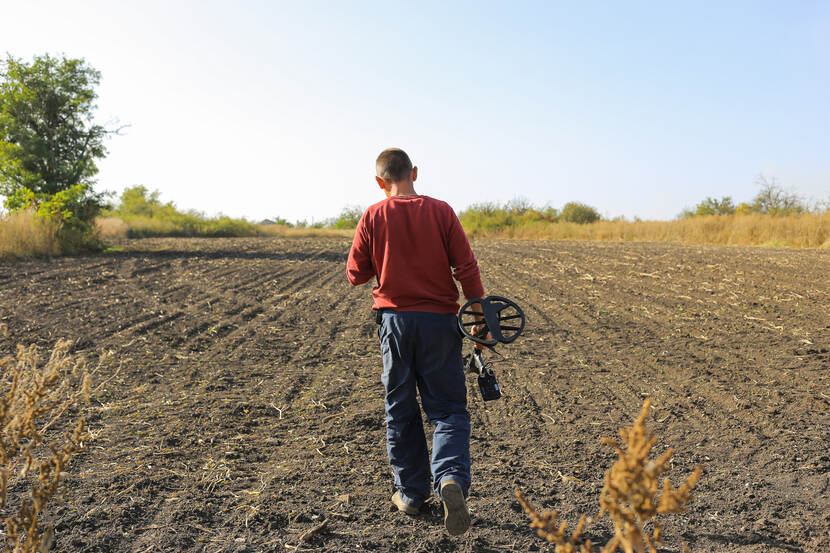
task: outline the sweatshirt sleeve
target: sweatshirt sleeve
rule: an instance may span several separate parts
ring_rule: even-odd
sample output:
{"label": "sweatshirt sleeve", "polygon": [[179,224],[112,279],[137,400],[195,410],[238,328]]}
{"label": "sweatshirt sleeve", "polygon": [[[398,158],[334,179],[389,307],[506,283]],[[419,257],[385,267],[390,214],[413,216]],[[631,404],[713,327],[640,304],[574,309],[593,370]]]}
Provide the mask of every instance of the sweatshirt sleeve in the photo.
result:
{"label": "sweatshirt sleeve", "polygon": [[476,258],[472,251],[465,233],[458,218],[450,207],[450,220],[448,240],[449,260],[453,270],[453,276],[461,285],[464,295],[468,300],[483,297],[484,291]]}
{"label": "sweatshirt sleeve", "polygon": [[368,210],[363,215],[358,223],[355,233],[353,243],[349,253],[347,264],[347,277],[350,283],[355,286],[366,283],[376,274],[371,259],[371,234],[366,225]]}

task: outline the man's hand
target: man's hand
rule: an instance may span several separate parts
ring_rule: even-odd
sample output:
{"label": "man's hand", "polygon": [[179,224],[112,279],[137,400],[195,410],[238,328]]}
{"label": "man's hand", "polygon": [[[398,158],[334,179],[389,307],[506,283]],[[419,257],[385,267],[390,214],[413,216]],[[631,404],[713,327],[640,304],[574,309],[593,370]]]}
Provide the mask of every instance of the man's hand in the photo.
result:
{"label": "man's hand", "polygon": [[[473,303],[471,306],[472,311],[476,313],[474,316],[477,322],[482,323],[473,326],[472,330],[472,334],[475,336],[484,329],[486,328],[485,322],[481,305],[480,303]],[[488,329],[488,331],[484,339],[491,340],[492,338]],[[480,346],[479,344],[476,344],[476,348]]]}

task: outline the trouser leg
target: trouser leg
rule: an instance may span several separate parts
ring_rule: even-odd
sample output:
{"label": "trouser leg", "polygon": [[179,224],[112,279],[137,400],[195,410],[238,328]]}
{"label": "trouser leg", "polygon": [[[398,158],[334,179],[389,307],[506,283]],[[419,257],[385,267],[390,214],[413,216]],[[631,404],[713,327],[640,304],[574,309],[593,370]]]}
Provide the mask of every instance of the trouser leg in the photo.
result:
{"label": "trouser leg", "polygon": [[447,478],[453,478],[461,487],[466,497],[471,482],[469,445],[470,435],[470,419],[466,406],[466,385],[461,352],[461,338],[457,330],[455,316],[421,313],[419,320],[416,359],[418,385],[424,410],[431,423],[435,426],[432,444],[432,460],[431,464],[435,491],[439,494],[441,482]]}
{"label": "trouser leg", "polygon": [[387,450],[394,477],[394,483],[405,503],[418,508],[430,495],[430,471],[428,450],[416,394],[416,376],[414,370],[414,336],[408,333],[407,313],[386,312],[378,332],[384,367],[382,379],[386,392],[385,401],[387,432]]}

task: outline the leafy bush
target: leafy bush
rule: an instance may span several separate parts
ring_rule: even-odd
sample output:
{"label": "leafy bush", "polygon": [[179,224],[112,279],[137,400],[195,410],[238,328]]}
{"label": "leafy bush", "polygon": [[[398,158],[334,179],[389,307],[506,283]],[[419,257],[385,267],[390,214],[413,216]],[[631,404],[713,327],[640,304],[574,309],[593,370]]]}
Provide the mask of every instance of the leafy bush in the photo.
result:
{"label": "leafy bush", "polygon": [[708,197],[697,205],[694,210],[684,210],[680,217],[686,218],[709,215],[727,215],[736,213],[736,208],[731,197],[725,196],[719,200]]}
{"label": "leafy bush", "polygon": [[27,188],[19,188],[8,197],[4,205],[13,212],[29,210],[37,216],[56,225],[56,236],[60,250],[64,254],[98,250],[101,245],[94,219],[100,209],[101,195],[92,194],[87,184],[78,184],[52,194],[37,193]]}
{"label": "leafy bush", "polygon": [[498,204],[491,202],[474,204],[459,214],[459,218],[464,228],[471,234],[488,233],[497,232],[509,227],[517,224],[516,220],[507,209],[507,206],[501,208]]}
{"label": "leafy bush", "polygon": [[327,225],[324,225],[337,229],[355,229],[364,211],[362,208],[355,206],[351,206],[343,209],[338,217],[334,221]]}
{"label": "leafy bush", "polygon": [[242,219],[235,219],[225,216],[204,220],[199,234],[206,236],[221,237],[248,236],[254,236],[258,234],[257,228],[254,224]]}
{"label": "leafy bush", "polygon": [[598,221],[602,218],[595,208],[578,202],[568,202],[563,208],[560,217],[563,221],[584,224],[593,223]]}
{"label": "leafy bush", "polygon": [[164,206],[159,200],[160,191],[155,191],[151,192],[144,186],[139,185],[125,189],[121,195],[118,210],[121,215],[150,217],[163,215],[164,209],[166,207],[173,208],[172,202]]}
{"label": "leafy bush", "polygon": [[471,235],[489,234],[501,232],[510,229],[515,229],[541,223],[552,223],[557,221],[559,217],[558,211],[552,207],[536,208],[523,199],[516,199],[503,205],[492,202],[487,202],[474,204],[459,214],[460,221],[466,232]]}

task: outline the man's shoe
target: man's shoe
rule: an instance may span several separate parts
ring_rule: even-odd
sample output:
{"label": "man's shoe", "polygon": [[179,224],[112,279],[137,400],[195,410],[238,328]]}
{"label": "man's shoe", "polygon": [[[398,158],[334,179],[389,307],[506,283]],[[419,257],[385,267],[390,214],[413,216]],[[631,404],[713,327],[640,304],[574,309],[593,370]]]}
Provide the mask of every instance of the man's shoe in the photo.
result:
{"label": "man's shoe", "polygon": [[419,509],[413,506],[406,504],[401,497],[399,491],[395,491],[391,499],[392,503],[398,508],[398,510],[408,515],[414,516],[419,514]]}
{"label": "man's shoe", "polygon": [[449,534],[453,536],[464,534],[470,527],[471,521],[462,488],[457,482],[451,479],[445,479],[440,486],[440,493],[444,508],[444,518],[445,526]]}

